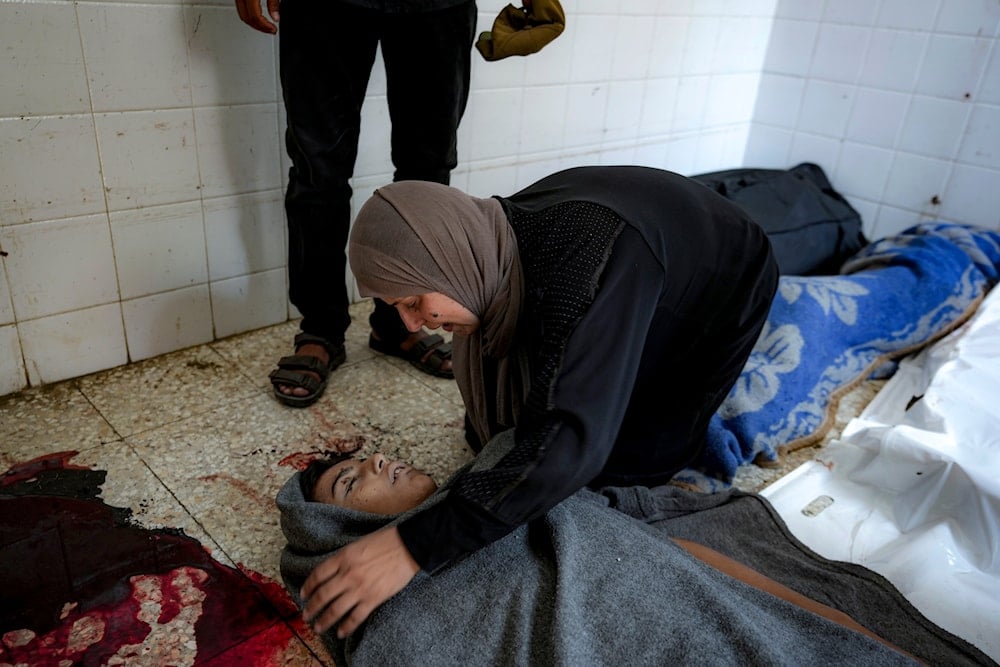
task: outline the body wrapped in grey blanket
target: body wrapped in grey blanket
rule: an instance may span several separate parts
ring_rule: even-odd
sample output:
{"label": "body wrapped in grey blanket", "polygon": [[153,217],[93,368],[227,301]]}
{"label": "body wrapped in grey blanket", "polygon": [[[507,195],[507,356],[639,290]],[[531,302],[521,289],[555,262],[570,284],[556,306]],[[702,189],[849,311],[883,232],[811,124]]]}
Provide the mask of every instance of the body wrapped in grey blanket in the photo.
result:
{"label": "body wrapped in grey blanket", "polygon": [[[842,611],[890,642],[929,664],[994,664],[984,653],[925,619],[886,579],[860,566],[825,560],[794,539],[763,497],[734,491],[703,495],[668,486],[578,492],[544,515],[435,575],[418,574],[407,587],[376,610],[359,631],[341,641],[329,630],[322,638],[338,667],[353,665],[461,664],[465,665],[774,664],[836,664],[869,665],[914,664],[911,659],[881,643],[731,577],[690,555],[669,537],[702,543],[813,599]],[[281,554],[281,575],[294,598],[312,569],[340,547],[401,517],[369,514],[305,500],[296,473],[276,497],[287,545]],[[497,454],[486,449],[472,465],[483,464]],[[435,502],[449,490],[447,484],[426,502]]]}

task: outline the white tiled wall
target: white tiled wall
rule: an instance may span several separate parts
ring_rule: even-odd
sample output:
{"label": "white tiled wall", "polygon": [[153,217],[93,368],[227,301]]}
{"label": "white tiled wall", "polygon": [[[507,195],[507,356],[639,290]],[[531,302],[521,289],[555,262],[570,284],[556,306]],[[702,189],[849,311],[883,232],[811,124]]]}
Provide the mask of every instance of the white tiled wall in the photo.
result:
{"label": "white tiled wall", "polygon": [[0,277],[0,394],[80,375],[212,340],[216,337],[285,320],[289,311],[283,289],[243,289],[245,310],[236,318],[220,315],[238,309],[236,300],[220,297],[225,304],[212,304],[214,290],[227,295],[226,280],[273,284],[269,271],[283,274],[285,243],[280,199],[282,176],[275,40],[244,27],[231,1],[191,3],[166,0],[157,2],[0,3],[0,215],[0,250],[6,251]]}
{"label": "white tiled wall", "polygon": [[777,6],[744,162],[748,165],[785,168],[802,161],[817,162],[861,213],[869,237],[885,236],[923,220],[940,219],[1000,229],[1000,4],[996,0],[781,0]]}
{"label": "white tiled wall", "polygon": [[[288,164],[281,136],[284,120],[277,77],[276,40],[242,25],[231,0],[182,0],[45,2],[0,3],[0,252],[0,394],[101,370],[284,320],[297,314],[286,298],[282,195]],[[563,0],[569,21],[565,33],[539,53],[487,64],[474,53],[473,88],[459,135],[459,159],[452,184],[480,196],[509,193],[559,168],[584,164],[635,163],[694,173],[743,165],[785,168],[805,160],[820,164],[861,213],[870,237],[891,233],[922,219],[939,218],[1000,228],[1000,3],[987,0]],[[369,87],[355,177],[355,210],[378,185],[391,179],[384,75],[377,61]],[[506,0],[479,0],[479,29],[486,30]]]}
{"label": "white tiled wall", "polygon": [[[296,313],[287,302],[282,194],[289,161],[284,154],[276,40],[240,23],[232,0],[54,1],[0,2],[0,250],[5,251],[0,274],[0,394],[89,373],[285,320]],[[569,21],[565,33],[537,55],[488,63],[474,53],[473,88],[460,132],[460,163],[452,183],[477,195],[508,194],[559,168],[584,164],[639,163],[687,173],[732,167],[742,162],[777,0],[563,0]],[[391,176],[384,76],[377,61],[363,111],[361,146],[355,173],[355,207]],[[479,0],[479,29],[486,30],[507,0]],[[973,117],[984,135],[996,134],[988,114]],[[972,152],[967,169],[988,169],[989,159]],[[938,47],[955,59],[963,57],[962,46],[943,43]],[[929,107],[925,113],[939,118],[954,111]]]}
{"label": "white tiled wall", "polygon": [[[238,20],[232,0],[54,1],[0,2],[0,252],[0,394],[101,370],[284,320],[297,314],[287,301],[282,193],[287,170],[275,38],[254,32]],[[818,163],[861,213],[869,236],[878,237],[931,217],[1000,228],[1000,2],[988,0],[563,0],[569,21],[565,33],[539,53],[487,64],[474,53],[473,88],[459,135],[459,164],[451,183],[476,195],[507,194],[559,168],[584,164],[634,163],[693,173],[744,165],[785,168],[805,160]],[[384,73],[378,61],[369,86],[355,177],[355,210],[378,185],[391,179]],[[506,0],[479,0],[479,29],[486,30]]]}

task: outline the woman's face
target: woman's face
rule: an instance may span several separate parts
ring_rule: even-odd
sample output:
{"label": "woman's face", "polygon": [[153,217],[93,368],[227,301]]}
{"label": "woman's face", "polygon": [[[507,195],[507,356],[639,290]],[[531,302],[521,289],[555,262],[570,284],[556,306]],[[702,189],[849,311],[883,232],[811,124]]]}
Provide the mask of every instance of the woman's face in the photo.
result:
{"label": "woman's face", "polygon": [[469,335],[478,330],[480,323],[479,318],[462,305],[442,293],[433,292],[412,296],[385,298],[386,302],[396,307],[404,323],[409,331],[416,332],[422,327],[430,329],[442,328],[446,331],[459,335]]}

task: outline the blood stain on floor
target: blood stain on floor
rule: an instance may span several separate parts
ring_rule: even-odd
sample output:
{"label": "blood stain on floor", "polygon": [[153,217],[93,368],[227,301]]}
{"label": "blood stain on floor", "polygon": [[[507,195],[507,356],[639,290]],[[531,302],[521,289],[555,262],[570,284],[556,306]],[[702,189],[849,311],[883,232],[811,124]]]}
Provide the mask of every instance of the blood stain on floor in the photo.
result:
{"label": "blood stain on floor", "polygon": [[76,452],[57,452],[11,467],[0,480],[0,662],[45,665],[165,664],[208,665],[235,664],[280,665],[291,642],[298,641],[292,628],[301,622],[295,605],[281,586],[246,568],[233,568],[216,561],[198,541],[172,528],[149,529],[132,522],[130,510],[106,505],[99,495],[107,473],[70,463]]}

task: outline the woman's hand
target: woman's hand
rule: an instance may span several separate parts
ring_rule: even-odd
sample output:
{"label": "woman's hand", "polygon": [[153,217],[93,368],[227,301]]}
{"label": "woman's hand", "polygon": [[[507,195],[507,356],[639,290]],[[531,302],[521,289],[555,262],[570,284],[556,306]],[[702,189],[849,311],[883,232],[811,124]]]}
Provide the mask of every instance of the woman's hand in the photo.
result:
{"label": "woman's hand", "polygon": [[318,634],[337,624],[337,638],[344,638],[358,628],[374,609],[404,588],[420,569],[402,542],[395,526],[379,530],[356,541],[341,549],[314,569],[303,585],[300,596],[306,602],[303,612],[304,618]]}

